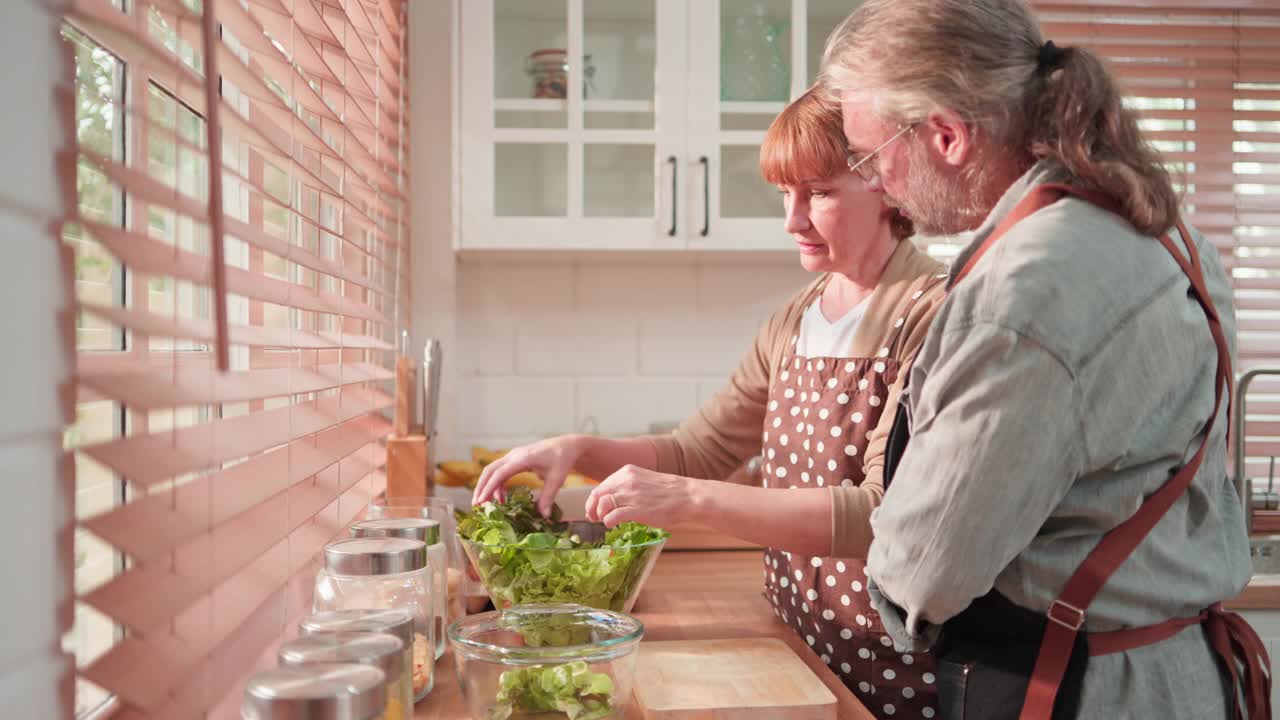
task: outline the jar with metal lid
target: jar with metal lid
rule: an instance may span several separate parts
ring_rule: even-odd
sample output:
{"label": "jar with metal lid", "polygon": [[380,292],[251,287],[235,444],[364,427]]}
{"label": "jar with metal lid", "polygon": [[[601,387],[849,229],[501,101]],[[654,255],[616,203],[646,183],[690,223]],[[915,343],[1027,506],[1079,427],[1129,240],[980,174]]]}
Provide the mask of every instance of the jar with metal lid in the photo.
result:
{"label": "jar with metal lid", "polygon": [[413,694],[416,701],[430,693],[434,683],[434,653],[430,634],[434,615],[430,573],[427,564],[427,546],[422,541],[399,538],[359,538],[332,542],[324,548],[325,567],[318,571],[313,599],[313,612],[318,613],[335,610],[404,608],[414,617],[413,656]]}
{"label": "jar with metal lid", "polygon": [[320,663],[299,667],[286,667],[256,672],[246,686],[241,715],[244,720],[377,720],[382,717],[387,698],[385,673],[378,668],[355,664]]}
{"label": "jar with metal lid", "polygon": [[299,622],[298,628],[301,635],[349,632],[382,633],[393,635],[402,641],[402,652],[403,660],[402,679],[406,687],[413,688],[415,667],[413,655],[414,629],[413,616],[407,609],[397,608],[386,610],[357,609],[332,611],[310,615]]}
{"label": "jar with metal lid", "polygon": [[386,702],[381,720],[410,720],[413,703],[411,679],[406,678],[403,653],[404,645],[400,639],[387,633],[339,632],[315,634],[300,637],[282,644],[278,653],[279,664],[283,667],[312,665],[318,663],[347,663],[376,667],[385,674]]}
{"label": "jar with metal lid", "polygon": [[446,572],[447,602],[446,613],[449,623],[466,616],[469,599],[475,597],[488,601],[487,591],[479,580],[469,578],[467,571],[469,563],[457,535],[457,524],[454,503],[442,496],[389,496],[379,495],[372,499],[367,509],[366,519],[401,518],[424,518],[437,521],[440,525],[441,539],[447,548],[448,568]]}
{"label": "jar with metal lid", "polygon": [[441,538],[441,528],[439,522],[425,518],[384,518],[364,520],[354,524],[348,529],[352,537],[396,537],[419,540],[427,545],[429,567],[431,571],[434,618],[431,636],[434,647],[434,655],[437,660],[443,655],[445,647],[445,629],[447,625],[448,589],[448,552]]}

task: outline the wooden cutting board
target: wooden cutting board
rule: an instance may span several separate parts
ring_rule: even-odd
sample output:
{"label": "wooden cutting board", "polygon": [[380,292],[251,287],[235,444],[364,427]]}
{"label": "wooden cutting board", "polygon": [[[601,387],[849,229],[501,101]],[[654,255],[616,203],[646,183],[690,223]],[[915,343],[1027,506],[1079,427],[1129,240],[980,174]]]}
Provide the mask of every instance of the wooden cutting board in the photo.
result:
{"label": "wooden cutting board", "polygon": [[784,641],[774,638],[742,638],[740,639],[643,642],[639,647],[635,680],[635,699],[639,717],[643,720],[837,720],[836,698]]}

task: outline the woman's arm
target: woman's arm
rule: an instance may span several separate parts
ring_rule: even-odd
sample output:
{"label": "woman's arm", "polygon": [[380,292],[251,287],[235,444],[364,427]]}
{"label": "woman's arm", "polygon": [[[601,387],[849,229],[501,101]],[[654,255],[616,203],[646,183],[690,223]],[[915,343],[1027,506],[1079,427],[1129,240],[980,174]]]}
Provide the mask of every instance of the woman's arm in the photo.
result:
{"label": "woman's arm", "polygon": [[823,488],[774,489],[723,483],[700,483],[693,489],[692,520],[719,532],[766,547],[771,547],[806,556],[825,557],[832,555],[832,526],[823,522],[814,522],[815,518],[831,517],[832,511],[832,495]]}
{"label": "woman's arm", "polygon": [[880,505],[884,495],[884,469],[887,441],[894,422],[911,365],[945,297],[945,283],[937,278],[931,278],[931,282],[905,319],[901,339],[894,356],[898,361],[900,370],[897,379],[889,389],[881,417],[868,436],[868,443],[863,462],[863,481],[858,487],[832,487],[832,544],[831,555],[837,557],[866,558],[873,538],[870,520],[871,513]]}
{"label": "woman's arm", "polygon": [[614,439],[583,435],[571,437],[571,441],[578,443],[580,450],[579,458],[575,466],[576,470],[592,478],[601,479],[608,477],[624,466],[631,465],[652,470],[657,470],[657,454],[653,442],[645,437]]}
{"label": "woman's arm", "polygon": [[830,554],[832,534],[830,524],[813,520],[831,516],[831,495],[824,489],[773,489],[713,482],[657,472],[636,466],[626,466],[610,476],[590,494],[586,504],[587,517],[611,527],[621,522],[636,521],[661,527],[693,522],[718,532],[761,545],[810,556],[826,556]]}

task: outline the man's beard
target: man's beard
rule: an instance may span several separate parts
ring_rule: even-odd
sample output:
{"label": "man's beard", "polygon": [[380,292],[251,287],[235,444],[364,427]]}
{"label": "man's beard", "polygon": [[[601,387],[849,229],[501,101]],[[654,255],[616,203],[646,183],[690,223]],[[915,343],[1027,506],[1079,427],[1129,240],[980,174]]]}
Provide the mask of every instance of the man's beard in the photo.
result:
{"label": "man's beard", "polygon": [[912,220],[917,232],[926,235],[952,235],[975,229],[983,222],[1004,191],[993,181],[992,164],[978,157],[958,170],[943,166],[928,151],[922,143],[910,143],[907,149],[909,165],[904,196],[892,199]]}

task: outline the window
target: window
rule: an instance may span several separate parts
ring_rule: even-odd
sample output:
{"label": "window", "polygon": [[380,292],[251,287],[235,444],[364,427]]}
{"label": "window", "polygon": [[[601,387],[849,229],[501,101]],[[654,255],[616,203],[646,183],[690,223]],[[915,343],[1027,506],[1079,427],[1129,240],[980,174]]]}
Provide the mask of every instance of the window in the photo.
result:
{"label": "window", "polygon": [[[124,66],[121,60],[70,26],[63,31],[63,39],[74,47],[76,66],[76,132],[81,147],[120,161],[125,157],[124,106]],[[117,260],[76,223],[64,225],[64,239],[74,250],[75,295],[82,301],[107,306],[125,305],[125,270]],[[76,454],[76,518],[89,518],[123,503],[125,484],[109,469],[82,454]],[[76,603],[72,629],[64,636],[63,646],[82,668],[112,648],[120,637],[120,628],[109,618],[83,603]],[[74,588],[79,595],[111,579],[124,568],[124,556],[84,528],[76,528],[74,540]],[[77,164],[77,188],[81,213],[98,221],[123,227],[125,222],[124,197],[109,179],[83,158]],[[76,422],[65,431],[64,444],[69,448],[108,441],[124,432],[124,415],[120,405],[107,399],[83,400],[77,405]],[[97,316],[80,311],[76,318],[76,343],[79,352],[122,353],[127,346],[123,329]],[[79,678],[76,685],[75,707],[78,716],[97,707],[109,697],[107,692]]]}
{"label": "window", "polygon": [[[79,416],[65,434],[77,468],[76,618],[64,644],[78,658],[77,714],[85,714],[112,697],[132,718],[234,715],[242,680],[258,665],[274,664],[271,645],[308,607],[317,554],[384,485],[379,440],[389,431],[387,388],[407,290],[405,249],[403,64],[401,56],[405,4],[399,0],[275,4],[173,0],[161,3],[77,0],[67,12],[66,40],[75,46],[79,211],[65,225],[64,241],[75,250]],[[205,48],[205,5],[216,7],[218,53]],[[215,357],[225,347],[230,367],[219,371]]]}
{"label": "window", "polygon": [[[1234,284],[1238,325],[1236,376],[1256,367],[1280,365],[1280,217],[1274,202],[1280,187],[1280,164],[1276,161],[1280,138],[1280,67],[1272,60],[1280,49],[1280,11],[1256,9],[1225,10],[1206,2],[1198,8],[1159,10],[1119,6],[1079,10],[1056,7],[1043,13],[1046,34],[1061,44],[1087,44],[1106,56],[1130,93],[1129,104],[1140,111],[1145,135],[1163,152],[1184,196],[1184,218],[1216,246]],[[1279,381],[1266,379],[1252,386],[1244,435],[1246,457],[1245,476],[1267,482],[1272,457],[1280,453]]]}

